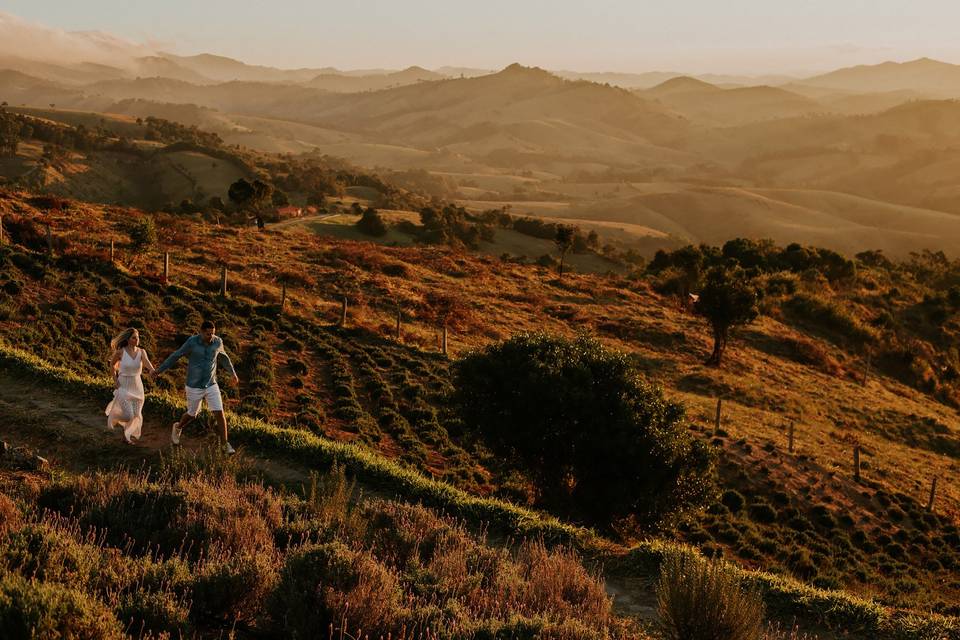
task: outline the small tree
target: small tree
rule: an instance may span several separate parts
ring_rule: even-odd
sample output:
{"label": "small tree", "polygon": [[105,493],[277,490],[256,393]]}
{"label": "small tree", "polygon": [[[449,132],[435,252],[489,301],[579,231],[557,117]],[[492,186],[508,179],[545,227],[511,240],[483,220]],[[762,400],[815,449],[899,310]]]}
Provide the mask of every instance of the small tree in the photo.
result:
{"label": "small tree", "polygon": [[382,237],[389,231],[386,224],[376,209],[371,208],[367,208],[360,219],[355,226],[364,234],[376,237]]}
{"label": "small tree", "polygon": [[244,178],[240,178],[236,182],[232,183],[228,189],[228,199],[240,210],[249,204],[254,198],[256,193],[252,183]]}
{"label": "small tree", "polygon": [[559,277],[561,280],[563,276],[565,256],[573,246],[575,238],[575,228],[567,225],[557,225],[554,241],[560,253],[559,270]]}
{"label": "small tree", "polygon": [[702,277],[704,257],[701,251],[692,244],[675,251],[672,256],[673,265],[680,271],[680,290],[681,302],[686,306],[690,295],[699,285]]}
{"label": "small tree", "polygon": [[705,285],[700,294],[695,310],[710,322],[714,339],[713,351],[705,364],[719,366],[727,344],[730,329],[735,326],[748,324],[757,318],[759,311],[758,305],[759,299],[757,289],[748,279],[741,268],[730,269],[715,267],[708,272]]}
{"label": "small tree", "polygon": [[587,247],[595,251],[600,245],[599,236],[596,230],[591,230],[588,235],[586,241]]}
{"label": "small tree", "polygon": [[249,210],[259,213],[259,207],[265,200],[271,196],[273,192],[273,188],[260,180],[255,180],[251,182],[241,177],[228,188],[228,198],[240,211]]}
{"label": "small tree", "polygon": [[18,147],[18,143],[21,136],[21,126],[12,114],[6,114],[5,110],[0,109],[0,155],[11,156],[15,156]]}
{"label": "small tree", "polygon": [[128,237],[129,235],[131,249],[134,253],[139,254],[145,253],[157,243],[157,231],[154,219],[150,216],[143,216],[131,222],[127,229]]}

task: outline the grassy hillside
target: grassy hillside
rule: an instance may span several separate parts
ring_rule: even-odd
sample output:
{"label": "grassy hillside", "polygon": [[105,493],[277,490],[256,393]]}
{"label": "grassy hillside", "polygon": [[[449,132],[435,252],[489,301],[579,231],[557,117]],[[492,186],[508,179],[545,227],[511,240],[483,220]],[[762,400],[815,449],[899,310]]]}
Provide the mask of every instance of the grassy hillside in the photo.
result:
{"label": "grassy hillside", "polygon": [[[453,303],[458,310],[448,321],[451,355],[527,329],[565,335],[586,329],[633,356],[640,370],[686,404],[692,432],[713,442],[721,461],[721,502],[674,532],[677,537],[755,567],[769,568],[829,587],[841,587],[889,604],[950,611],[960,585],[951,579],[957,560],[952,550],[960,504],[955,362],[956,309],[933,289],[949,292],[955,267],[935,259],[894,268],[865,255],[854,282],[785,274],[770,278],[765,319],[739,334],[727,365],[718,371],[701,365],[709,350],[707,327],[653,289],[668,290],[668,273],[637,280],[572,274],[559,283],[549,271],[436,249],[390,248],[288,232],[255,233],[204,225],[162,236],[161,242],[174,249],[172,285],[160,283],[158,250],[137,257],[126,250],[129,212],[74,204],[50,211],[43,200],[9,193],[2,204],[7,235],[21,247],[44,249],[43,234],[32,235],[27,220],[51,223],[60,256],[51,262],[22,248],[6,249],[0,329],[5,341],[86,374],[103,371],[103,346],[111,333],[127,324],[139,325],[155,361],[172,349],[205,314],[215,318],[244,375],[244,388],[232,409],[336,440],[357,442],[471,491],[534,505],[536,496],[523,472],[492,458],[475,436],[458,431],[445,413],[444,394],[449,387],[448,360],[436,353],[440,319]],[[862,446],[865,479],[856,483],[849,472],[853,438]],[[231,296],[224,301],[216,295],[219,260],[229,267]],[[923,512],[932,477],[940,481],[934,514]],[[337,328],[341,294],[348,298],[348,328]],[[786,453],[786,425],[795,422],[796,452]],[[119,265],[103,262],[110,238],[119,249]],[[866,344],[873,354],[867,387],[861,385]],[[720,430],[712,426],[716,397],[725,399]],[[402,343],[395,340],[397,302],[402,314]],[[282,281],[287,283],[286,311],[278,315]],[[166,378],[161,388],[175,389],[175,381]]]}

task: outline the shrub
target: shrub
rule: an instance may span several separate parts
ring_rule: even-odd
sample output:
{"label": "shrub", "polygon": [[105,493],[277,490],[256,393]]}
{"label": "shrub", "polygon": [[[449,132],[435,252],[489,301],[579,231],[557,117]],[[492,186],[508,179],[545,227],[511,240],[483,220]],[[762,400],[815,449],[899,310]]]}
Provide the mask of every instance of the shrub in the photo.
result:
{"label": "shrub", "polygon": [[858,345],[868,344],[874,342],[876,336],[875,331],[865,325],[845,308],[834,301],[799,293],[789,299],[786,304],[786,308],[800,318],[812,324],[817,325]]}
{"label": "shrub", "polygon": [[623,354],[605,348],[595,339],[584,337],[573,340],[541,334],[523,334],[464,357],[455,367],[453,404],[466,427],[482,434],[493,451],[518,467],[528,470],[547,501],[596,523],[610,524],[611,518],[632,517],[641,527],[652,528],[707,503],[714,492],[714,461],[705,444],[690,437],[682,406],[666,400],[660,389],[641,381],[630,360]]}
{"label": "shrub", "polygon": [[4,291],[11,296],[17,296],[21,294],[23,290],[23,286],[21,282],[11,279],[4,283],[3,288]]}
{"label": "shrub", "polygon": [[306,547],[288,556],[286,563],[281,572],[279,583],[270,600],[269,609],[274,620],[286,635],[293,640],[314,638],[331,623],[338,625],[349,607],[350,623],[372,636],[380,630],[388,633],[401,611],[400,589],[393,574],[370,557],[353,551],[338,542]]}
{"label": "shrub", "polygon": [[27,580],[15,574],[8,574],[0,578],[0,637],[13,639],[28,638],[68,638],[74,640],[121,640],[124,636],[120,623],[102,603],[86,594],[59,585]]}
{"label": "shrub", "polygon": [[388,229],[384,221],[378,212],[374,208],[369,208],[364,211],[360,220],[356,223],[356,227],[363,233],[370,236],[379,237],[386,235]]}
{"label": "shrub", "polygon": [[15,528],[21,522],[21,516],[19,510],[14,502],[5,493],[0,493],[0,541],[6,532]]}
{"label": "shrub", "polygon": [[156,634],[169,633],[173,637],[189,637],[186,633],[189,629],[188,619],[189,609],[183,600],[168,592],[151,592],[139,591],[122,595],[117,611],[117,616],[126,628]]}
{"label": "shrub", "polygon": [[198,619],[210,618],[221,622],[250,621],[257,617],[263,602],[271,592],[276,582],[277,574],[275,555],[270,551],[239,554],[222,553],[213,555],[203,563],[198,573],[193,590],[193,604],[191,614]]}
{"label": "shrub", "polygon": [[663,635],[669,640],[752,640],[760,637],[763,629],[763,604],[759,593],[754,590],[747,591],[742,588],[733,568],[719,560],[704,561],[689,553],[674,553],[663,561],[657,589],[658,607]]}
{"label": "shrub", "polygon": [[734,490],[728,490],[721,496],[721,503],[727,507],[732,513],[738,513],[745,507],[745,499],[742,494]]}
{"label": "shrub", "polygon": [[150,249],[157,241],[157,234],[156,225],[152,216],[144,215],[130,222],[127,228],[127,232],[129,237],[132,250],[137,253],[142,253]]}
{"label": "shrub", "polygon": [[775,522],[778,515],[775,508],[766,502],[755,502],[749,506],[749,514],[751,518],[758,522],[769,524]]}

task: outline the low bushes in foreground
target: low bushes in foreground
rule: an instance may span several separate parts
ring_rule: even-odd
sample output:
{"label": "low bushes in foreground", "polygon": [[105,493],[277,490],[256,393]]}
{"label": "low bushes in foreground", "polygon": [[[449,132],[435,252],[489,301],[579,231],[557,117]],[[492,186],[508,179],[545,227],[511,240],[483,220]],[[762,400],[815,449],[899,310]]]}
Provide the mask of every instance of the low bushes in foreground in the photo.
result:
{"label": "low bushes in foreground", "polygon": [[615,617],[601,580],[582,565],[577,553],[567,547],[551,548],[535,539],[507,547],[491,545],[464,525],[421,506],[386,500],[358,501],[340,466],[314,481],[304,496],[280,492],[243,480],[244,468],[220,463],[213,454],[177,453],[156,470],[75,475],[57,474],[56,478],[0,483],[0,494],[8,512],[0,542],[0,637],[13,638],[217,637],[229,629],[246,629],[263,637],[312,638],[322,635],[408,638],[436,636],[454,638],[503,637],[584,640],[628,637],[625,623]]}

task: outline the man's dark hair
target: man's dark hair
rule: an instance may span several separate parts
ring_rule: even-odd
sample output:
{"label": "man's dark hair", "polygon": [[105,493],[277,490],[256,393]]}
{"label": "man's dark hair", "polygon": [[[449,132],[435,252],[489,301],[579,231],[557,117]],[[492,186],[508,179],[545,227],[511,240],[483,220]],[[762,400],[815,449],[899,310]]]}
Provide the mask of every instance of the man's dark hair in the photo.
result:
{"label": "man's dark hair", "polygon": [[212,321],[208,320],[204,320],[200,326],[200,330],[214,329],[215,325]]}

